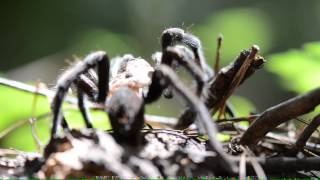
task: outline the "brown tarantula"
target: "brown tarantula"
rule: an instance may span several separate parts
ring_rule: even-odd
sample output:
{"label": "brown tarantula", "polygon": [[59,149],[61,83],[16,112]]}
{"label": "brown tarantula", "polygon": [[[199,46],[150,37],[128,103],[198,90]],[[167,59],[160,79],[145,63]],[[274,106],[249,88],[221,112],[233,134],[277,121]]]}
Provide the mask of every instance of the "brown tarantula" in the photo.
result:
{"label": "brown tarantula", "polygon": [[[162,51],[156,58],[156,67],[152,68],[148,62],[141,58],[136,58],[131,55],[126,55],[116,58],[111,61],[113,65],[110,72],[109,58],[106,53],[102,51],[94,52],[89,55],[66,71],[58,80],[57,85],[57,90],[51,105],[53,116],[53,124],[51,134],[51,141],[57,137],[59,126],[62,126],[67,132],[69,129],[68,125],[63,116],[61,107],[67,92],[72,84],[77,88],[78,105],[84,119],[87,128],[93,128],[85,103],[84,97],[88,97],[93,102],[103,105],[109,116],[117,142],[135,145],[139,142],[140,131],[144,123],[144,105],[155,101],[163,94],[167,97],[171,96],[172,89],[187,102],[188,108],[180,120],[186,125],[190,125],[196,119],[198,123],[209,137],[209,141],[212,149],[217,152],[223,160],[225,156],[220,144],[216,142],[215,134],[216,130],[215,124],[212,122],[209,110],[205,103],[206,99],[204,94],[208,94],[209,88],[205,84],[214,77],[213,71],[207,64],[204,58],[200,41],[197,37],[178,28],[165,29],[161,36]],[[179,65],[185,67],[192,75],[196,82],[196,88],[194,92],[180,81],[174,71]],[[229,162],[224,159],[225,165]],[[96,73],[91,69],[96,68]]]}
{"label": "brown tarantula", "polygon": [[[136,58],[129,54],[115,58],[111,61],[112,65],[111,72],[109,72],[109,59],[105,52],[100,51],[92,53],[86,57],[83,61],[80,61],[64,73],[58,80],[56,94],[52,103],[52,107],[54,118],[52,132],[52,136],[56,135],[58,127],[61,123],[65,130],[69,128],[61,112],[61,106],[64,98],[70,86],[74,84],[77,90],[78,104],[80,110],[83,116],[86,125],[89,129],[93,127],[85,104],[84,96],[88,97],[91,101],[105,105],[110,117],[113,128],[119,124],[119,111],[127,111],[128,108],[120,107],[114,112],[115,104],[121,106],[129,106],[128,102],[133,103],[132,106],[141,106],[142,109],[136,109],[136,113],[143,110],[144,103],[150,103],[158,99],[166,89],[173,88],[177,85],[170,83],[157,72],[162,71],[160,67],[165,65],[170,66],[175,70],[179,64],[183,66],[193,75],[197,83],[195,95],[201,96],[204,83],[209,79],[213,77],[213,72],[206,63],[203,56],[200,42],[198,38],[191,34],[185,33],[182,29],[176,28],[171,28],[164,31],[161,36],[162,52],[160,54],[157,65],[155,69],[145,60],[141,58]],[[124,112],[120,112],[126,116],[127,120],[122,119],[123,126],[128,132],[132,125],[136,121],[134,115],[129,115]],[[140,101],[127,101],[128,97],[122,97],[120,91],[130,91],[135,93],[124,93],[131,98],[138,97]],[[124,102],[113,103],[121,96]],[[97,66],[97,74],[91,69]],[[117,120],[113,119],[113,113],[118,114],[116,116]],[[144,102],[139,103],[142,99]]]}

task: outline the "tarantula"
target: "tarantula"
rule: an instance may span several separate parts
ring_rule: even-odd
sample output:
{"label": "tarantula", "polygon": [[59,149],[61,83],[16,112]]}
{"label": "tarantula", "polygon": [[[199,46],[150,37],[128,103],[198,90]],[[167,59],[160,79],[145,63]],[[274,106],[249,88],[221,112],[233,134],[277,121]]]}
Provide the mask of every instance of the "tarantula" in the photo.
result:
{"label": "tarantula", "polygon": [[[158,52],[154,57],[156,64],[155,69],[145,60],[141,58],[136,58],[131,55],[126,55],[111,60],[114,64],[109,74],[109,59],[106,53],[101,51],[92,53],[64,73],[59,79],[57,83],[57,90],[54,98],[52,102],[53,120],[53,125],[51,133],[52,138],[56,137],[59,125],[68,130],[68,125],[61,112],[61,105],[66,94],[71,85],[75,85],[77,91],[78,105],[84,119],[87,128],[93,128],[91,123],[88,111],[86,107],[84,98],[87,97],[92,101],[104,106],[109,115],[113,129],[119,141],[124,141],[130,137],[138,137],[139,131],[143,125],[144,105],[156,101],[162,94],[169,99],[172,95],[172,89],[177,89],[178,81],[173,80],[173,75],[166,75],[177,69],[179,65],[183,66],[189,71],[196,81],[196,88],[194,93],[189,93],[190,89],[187,88],[177,92],[188,102],[188,107],[180,117],[176,128],[185,128],[194,122],[195,118],[201,121],[197,121],[200,133],[209,133],[203,131],[204,127],[200,123],[203,119],[199,118],[199,113],[210,111],[214,108],[219,100],[214,96],[224,90],[219,86],[215,88],[215,78],[213,70],[207,64],[203,55],[201,43],[197,37],[178,28],[169,28],[162,32],[161,38],[162,52]],[[243,51],[238,58],[240,61],[233,66],[239,66],[244,60],[258,50],[254,48],[250,51]],[[197,97],[200,103],[204,104],[204,110],[199,110],[197,105],[192,103],[196,101],[190,101],[190,94]],[[246,72],[245,76],[252,74],[255,69],[260,66],[262,61],[254,61],[252,69]],[[233,117],[233,112],[229,109],[226,110]],[[97,67],[97,73],[91,69]],[[170,70],[162,70],[168,67],[170,67]],[[109,75],[111,75],[111,79],[109,83]],[[253,57],[256,60],[255,54]]]}
{"label": "tarantula", "polygon": [[[88,97],[91,101],[105,105],[111,120],[113,127],[119,126],[119,128],[114,128],[115,131],[122,131],[131,132],[130,128],[135,127],[138,129],[144,124],[140,123],[138,127],[132,125],[143,120],[137,121],[137,114],[143,114],[143,110],[144,104],[150,103],[158,99],[167,88],[174,88],[175,84],[166,82],[162,76],[156,75],[161,69],[161,64],[170,66],[176,69],[179,64],[185,67],[194,77],[197,83],[196,92],[197,97],[201,95],[204,84],[208,78],[212,76],[212,71],[208,68],[205,69],[207,66],[202,55],[200,42],[198,38],[177,28],[171,28],[164,31],[161,38],[162,46],[161,60],[159,60],[155,69],[150,66],[148,62],[141,58],[135,58],[131,55],[126,55],[116,58],[112,61],[114,65],[109,74],[109,57],[102,51],[92,53],[64,73],[58,80],[56,94],[52,102],[53,119],[52,136],[53,138],[56,134],[60,124],[64,129],[68,129],[68,125],[63,116],[61,110],[61,106],[64,98],[70,86],[74,84],[77,90],[78,104],[86,125],[89,129],[93,127],[86,107],[84,97]],[[131,106],[140,107],[140,109],[131,109],[130,113],[134,112],[135,114],[128,114],[129,110]],[[91,70],[97,66],[97,73]],[[137,101],[129,101],[130,97]],[[109,83],[109,75],[111,75],[111,80]],[[121,114],[124,118],[119,118]],[[119,132],[115,132],[119,134],[125,134]],[[129,90],[133,92],[129,94]],[[143,115],[139,117],[143,119]],[[135,103],[131,105],[128,103]]]}
{"label": "tarantula", "polygon": [[[188,88],[178,93],[187,100],[192,98],[183,94],[193,94],[205,104],[205,110],[199,111],[190,101],[188,107],[180,117],[176,128],[184,129],[194,122],[200,112],[205,112],[213,109],[218,100],[215,96],[220,87],[216,88],[214,83],[214,72],[207,64],[203,55],[201,43],[197,37],[178,28],[170,28],[163,31],[161,39],[162,52],[158,52],[154,57],[156,64],[155,69],[145,60],[141,58],[135,58],[131,55],[125,55],[112,60],[114,65],[109,74],[109,59],[106,53],[101,51],[92,53],[64,73],[58,80],[56,94],[52,102],[53,122],[51,137],[55,137],[60,124],[64,129],[68,130],[68,125],[63,116],[61,110],[61,106],[64,98],[70,86],[74,84],[77,90],[78,105],[84,119],[87,128],[92,128],[92,126],[84,98],[87,97],[92,101],[103,105],[108,113],[111,121],[111,124],[118,139],[125,140],[125,137],[137,137],[140,129],[143,125],[144,104],[152,103],[158,99],[162,94],[168,98],[172,97],[172,89],[176,89],[177,83],[172,81],[172,76],[165,77],[169,71],[173,71],[177,69],[179,65],[184,66],[189,71],[196,81],[196,88],[194,93],[187,93]],[[243,61],[247,58],[252,51],[243,51],[238,58]],[[227,111],[233,117],[233,113],[227,105]],[[169,66],[170,70],[163,70],[162,66]],[[203,133],[203,127],[198,123],[199,130]],[[97,74],[92,69],[97,66]],[[247,73],[246,75],[251,74],[253,70]],[[108,81],[111,74],[111,82]],[[260,61],[257,61],[257,67]]]}
{"label": "tarantula", "polygon": [[[222,160],[223,164],[232,168],[223,151],[219,142],[215,140],[216,127],[211,118],[210,111],[215,113],[223,100],[227,98],[231,88],[238,85],[243,82],[244,78],[251,74],[262,65],[264,61],[262,57],[256,56],[258,49],[255,45],[251,50],[242,52],[233,65],[219,71],[217,76],[209,66],[208,66],[203,55],[201,43],[197,37],[178,28],[169,28],[162,32],[161,38],[162,52],[158,52],[153,56],[156,62],[156,66],[154,68],[145,60],[141,58],[136,58],[131,55],[126,55],[116,58],[111,61],[113,65],[109,73],[110,64],[109,58],[105,52],[100,51],[89,54],[84,60],[79,62],[68,70],[58,79],[57,86],[57,90],[51,105],[53,116],[53,124],[51,132],[51,141],[57,138],[59,125],[63,127],[65,131],[69,130],[68,124],[64,118],[61,108],[64,98],[70,86],[74,85],[77,90],[78,105],[81,112],[87,128],[93,128],[84,98],[87,97],[92,101],[103,106],[109,117],[114,133],[114,137],[118,143],[129,145],[140,145],[140,140],[141,130],[144,124],[144,106],[157,100],[162,94],[168,98],[172,98],[172,89],[187,102],[188,107],[180,117],[176,128],[184,129],[196,121],[200,134],[207,134],[209,137],[209,145],[218,155]],[[184,67],[192,75],[196,82],[196,87],[194,92],[180,81],[175,72],[179,65]],[[227,105],[227,112],[233,117],[233,113]],[[232,78],[237,74],[238,81]],[[249,68],[243,71],[239,70],[244,67]],[[228,78],[228,83],[223,82]],[[96,67],[96,72],[92,70]],[[227,94],[223,91],[227,89]],[[109,82],[109,75],[111,78]]]}
{"label": "tarantula", "polygon": [[[156,59],[157,61],[155,68],[151,67],[148,62],[141,58],[136,58],[131,55],[125,55],[112,60],[114,66],[109,73],[110,66],[109,59],[106,53],[102,51],[94,52],[90,54],[61,75],[57,82],[57,90],[55,95],[51,104],[53,115],[53,124],[51,132],[51,140],[57,138],[59,126],[62,126],[66,132],[69,128],[61,109],[64,98],[70,86],[74,85],[77,90],[78,105],[81,112],[87,128],[93,128],[87,108],[85,104],[85,97],[96,103],[103,105],[109,116],[116,140],[120,143],[135,145],[139,143],[140,131],[144,123],[144,105],[156,101],[162,94],[169,93],[173,90],[185,100],[194,115],[191,119],[198,119],[200,124],[209,136],[209,143],[213,150],[217,152],[222,160],[223,164],[230,166],[220,144],[215,140],[216,127],[212,121],[208,110],[204,102],[200,98],[202,95],[205,84],[208,80],[213,78],[213,72],[206,63],[202,54],[201,44],[198,38],[178,28],[171,28],[164,31],[161,37],[162,51]],[[174,71],[179,65],[185,67],[192,75],[196,81],[196,90],[193,92],[181,82]],[[96,74],[92,69],[96,68]],[[111,81],[108,80],[111,74]]]}

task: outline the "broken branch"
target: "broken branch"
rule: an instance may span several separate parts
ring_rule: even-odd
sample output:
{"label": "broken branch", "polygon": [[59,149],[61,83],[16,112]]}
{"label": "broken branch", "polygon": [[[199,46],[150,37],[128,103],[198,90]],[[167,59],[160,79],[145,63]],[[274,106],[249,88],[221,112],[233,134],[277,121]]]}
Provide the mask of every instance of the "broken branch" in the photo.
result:
{"label": "broken branch", "polygon": [[[245,50],[240,53],[240,54],[236,59],[234,62],[223,68],[218,72],[214,79],[212,79],[209,83],[208,81],[207,91],[208,93],[203,96],[202,99],[204,99],[205,103],[209,110],[213,109],[217,109],[217,108],[220,104],[222,99],[226,96],[230,89],[231,85],[232,82],[236,75],[240,70],[247,58],[251,53],[252,50]],[[261,56],[255,56],[253,60],[254,61],[250,61],[249,65],[250,66],[245,68],[247,69],[242,77],[238,77],[241,79],[239,85],[241,84],[249,77],[258,69],[260,69],[263,65],[265,61]],[[257,53],[252,53],[255,54]]]}
{"label": "broken branch", "polygon": [[255,144],[263,137],[269,132],[279,125],[291,119],[311,111],[318,105],[320,104],[320,87],[310,92],[293,98],[279,104],[268,109],[262,113],[260,117],[255,120],[243,134],[240,140],[240,144],[251,145]]}

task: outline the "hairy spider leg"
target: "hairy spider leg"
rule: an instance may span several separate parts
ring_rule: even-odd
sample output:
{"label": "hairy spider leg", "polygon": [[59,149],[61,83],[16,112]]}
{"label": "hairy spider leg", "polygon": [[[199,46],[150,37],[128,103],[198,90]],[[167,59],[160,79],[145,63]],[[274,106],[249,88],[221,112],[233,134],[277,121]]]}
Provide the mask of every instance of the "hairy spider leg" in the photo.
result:
{"label": "hairy spider leg", "polygon": [[[161,42],[163,51],[162,60],[160,61],[164,61],[167,59],[163,57],[166,51],[165,47],[166,48],[174,46],[176,44],[183,44],[192,49],[193,52],[195,57],[195,61],[197,64],[205,74],[205,81],[207,82],[211,79],[213,78],[213,73],[212,69],[208,66],[204,57],[200,40],[195,36],[189,33],[185,33],[183,29],[177,28],[170,28],[165,30],[162,34],[161,38]],[[195,114],[191,108],[187,108],[184,113],[182,113],[181,117],[180,115],[179,122],[176,126],[176,128],[181,129],[183,129],[187,127],[194,122]],[[170,85],[164,92],[165,97],[169,98],[172,97],[172,93]],[[230,107],[229,103],[227,103],[226,111],[233,117],[234,115],[233,111]],[[176,68],[172,62],[172,64],[164,63],[170,65],[174,69]],[[202,89],[204,84],[201,86],[198,85],[197,87]],[[197,93],[200,97],[199,93],[199,90],[198,88]]]}
{"label": "hairy spider leg", "polygon": [[78,86],[77,89],[78,105],[79,108],[85,122],[87,128],[93,128],[89,114],[88,108],[85,103],[84,97],[84,93],[82,89]]}
{"label": "hairy spider leg", "polygon": [[[170,28],[165,30],[164,30],[161,36],[161,42],[162,48],[163,50],[168,47],[177,44],[183,44],[190,48],[191,48],[194,53],[195,57],[195,60],[197,64],[205,74],[206,76],[206,82],[208,82],[214,78],[214,72],[206,62],[203,53],[201,42],[197,37],[190,33],[186,33],[183,29],[177,28]],[[181,128],[183,129],[187,127],[191,124],[192,124],[194,120],[194,113],[189,107],[180,117],[179,123],[177,124],[176,128]],[[232,109],[230,104],[227,100],[226,105],[226,112],[232,117],[236,116]],[[172,97],[171,87],[168,87],[164,92],[165,97]],[[210,90],[206,87],[204,91]]]}
{"label": "hairy spider leg", "polygon": [[[89,78],[87,73],[85,74],[81,74],[74,82],[74,83],[76,86],[77,90],[79,89],[91,99],[89,100],[96,101],[99,92],[98,90],[97,83],[97,79],[91,79]],[[92,74],[96,72],[94,72],[89,73]]]}
{"label": "hairy spider leg", "polygon": [[153,92],[155,92],[159,89],[163,89],[164,85],[170,84],[174,89],[189,105],[193,109],[194,109],[197,114],[197,119],[199,123],[203,126],[209,138],[209,144],[212,149],[217,153],[217,158],[219,158],[220,167],[224,167],[232,172],[236,166],[232,163],[229,159],[223,150],[222,146],[218,140],[216,139],[217,135],[217,128],[211,119],[210,115],[204,103],[181,82],[173,70],[169,66],[165,65],[160,65],[155,71],[153,75],[153,79],[149,89],[149,92],[145,98],[146,103],[151,101],[149,100],[156,100]]}
{"label": "hairy spider leg", "polygon": [[[102,103],[104,103],[106,99],[107,93],[109,89],[108,87],[109,83],[108,84],[109,78],[105,76],[110,74],[109,73],[109,64],[104,64],[106,63],[110,63],[108,59],[107,62],[98,62],[98,82],[96,82],[96,76],[95,72],[90,72],[86,74],[81,74],[78,79],[74,81],[77,87],[78,106],[85,122],[87,128],[93,128],[90,117],[88,108],[85,103],[85,99],[84,95],[88,96],[93,102]],[[95,76],[90,78],[89,77],[89,76]],[[98,88],[97,86],[96,84],[98,84]]]}
{"label": "hairy spider leg", "polygon": [[[172,47],[169,47],[163,52],[162,57],[161,63],[171,67],[172,63],[177,63],[181,65],[187,69],[196,80],[197,84],[196,90],[196,94],[200,97],[203,88],[205,83],[204,74],[201,70],[195,63],[193,60],[194,59],[194,55],[192,51],[186,47],[180,45],[176,45]],[[169,88],[171,89],[172,88],[170,84],[161,84],[163,85],[154,91],[149,86],[149,93],[148,91],[149,97],[144,101],[147,103],[153,102],[161,96],[163,92]],[[153,81],[158,79],[152,79],[152,81]]]}
{"label": "hairy spider leg", "polygon": [[[109,75],[109,59],[105,52],[101,51],[97,51],[86,56],[84,60],[78,63],[70,69],[63,74],[59,79],[57,83],[57,90],[51,105],[52,110],[53,114],[53,123],[51,131],[51,138],[56,137],[58,129],[60,125],[66,123],[62,114],[61,109],[64,98],[68,90],[72,84],[79,78],[81,74],[86,73],[88,70],[97,66],[98,76],[98,94],[93,98],[96,102],[100,103],[104,103],[109,89],[108,85]],[[80,109],[83,116],[85,121],[89,121],[87,111],[83,111],[81,109],[85,109],[82,97],[83,93],[80,89],[80,96],[78,93],[78,98],[80,99],[78,104]],[[87,125],[92,123],[86,122]]]}
{"label": "hairy spider leg", "polygon": [[184,46],[178,45],[170,47],[169,47],[163,52],[162,59],[162,63],[167,65],[170,66],[175,62],[185,67],[191,74],[195,79],[197,83],[197,86],[196,93],[199,97],[201,96],[203,87],[204,87],[205,79],[204,73],[202,71],[196,64],[193,60],[194,56],[193,52]]}

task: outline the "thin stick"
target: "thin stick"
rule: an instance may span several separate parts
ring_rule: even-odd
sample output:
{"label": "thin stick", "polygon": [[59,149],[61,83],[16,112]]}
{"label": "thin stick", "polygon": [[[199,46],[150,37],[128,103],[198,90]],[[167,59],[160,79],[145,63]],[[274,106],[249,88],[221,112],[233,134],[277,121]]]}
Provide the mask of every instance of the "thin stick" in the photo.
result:
{"label": "thin stick", "polygon": [[216,123],[229,122],[235,122],[248,121],[250,122],[254,120],[260,116],[261,115],[249,115],[251,116],[243,117],[228,118],[222,119],[218,119],[215,121]]}
{"label": "thin stick", "polygon": [[[29,119],[24,120],[18,121],[5,129],[0,132],[0,139],[4,138],[6,136],[16,129],[23,126],[24,125],[26,125],[29,121]],[[43,114],[35,118],[37,120],[44,119],[44,118],[49,116],[52,114],[48,113],[44,113],[46,114]]]}
{"label": "thin stick", "polygon": [[306,144],[307,141],[316,129],[319,127],[320,123],[320,114],[316,116],[315,116],[311,122],[304,130],[297,140],[295,144],[295,148],[299,150],[302,150]]}
{"label": "thin stick", "polygon": [[304,147],[303,152],[311,156],[318,157],[320,157],[320,156],[309,150],[305,148]]}
{"label": "thin stick", "polygon": [[[214,72],[217,73],[218,73],[219,69],[220,71],[220,66],[221,50],[222,42],[223,38],[222,34],[219,34],[217,40],[217,45],[216,54],[214,68]],[[222,117],[223,113],[224,114],[226,106],[225,107],[225,103],[220,109],[220,114],[219,112],[218,118]]]}
{"label": "thin stick", "polygon": [[214,71],[215,73],[219,72],[220,67],[221,51],[222,44],[223,38],[222,34],[219,34],[217,40],[216,56],[215,58]]}
{"label": "thin stick", "polygon": [[[145,114],[145,122],[150,124],[154,123],[165,124],[163,125],[170,127],[168,128],[173,127],[177,124],[178,120],[177,118],[172,117],[168,117],[155,115]],[[233,124],[229,123],[218,124],[219,119],[217,122],[217,127],[219,131],[230,130],[235,130]],[[229,120],[229,119],[226,119],[226,121],[219,121],[222,122],[228,122]],[[243,118],[245,117],[240,117],[239,119],[239,122],[241,118],[245,119]],[[231,119],[230,119],[231,122],[233,120]],[[176,131],[180,131],[182,130],[178,130]],[[234,119],[236,119],[235,117]]]}
{"label": "thin stick", "polygon": [[18,121],[5,129],[0,132],[0,139],[1,139],[3,138],[14,130],[28,123],[29,120],[26,120],[22,121]]}
{"label": "thin stick", "polygon": [[[36,131],[36,126],[34,122],[35,122],[35,118],[34,118],[36,114],[36,107],[38,98],[38,94],[36,93],[35,92],[34,97],[32,102],[31,117],[29,120],[29,123],[31,127],[31,131],[32,135],[37,147],[39,153],[41,153],[43,148],[43,144],[39,138]],[[36,92],[40,91],[39,90],[39,87],[41,82],[38,81],[36,84]]]}
{"label": "thin stick", "polygon": [[[26,92],[39,95],[42,96],[49,97],[50,99],[53,98],[54,94],[54,91],[47,89],[38,89],[37,91],[37,88],[33,86],[23,83],[17,81],[11,80],[4,78],[0,77],[0,85],[3,85],[9,87]],[[75,98],[66,96],[65,101],[72,104],[76,104],[77,102],[77,100]]]}

